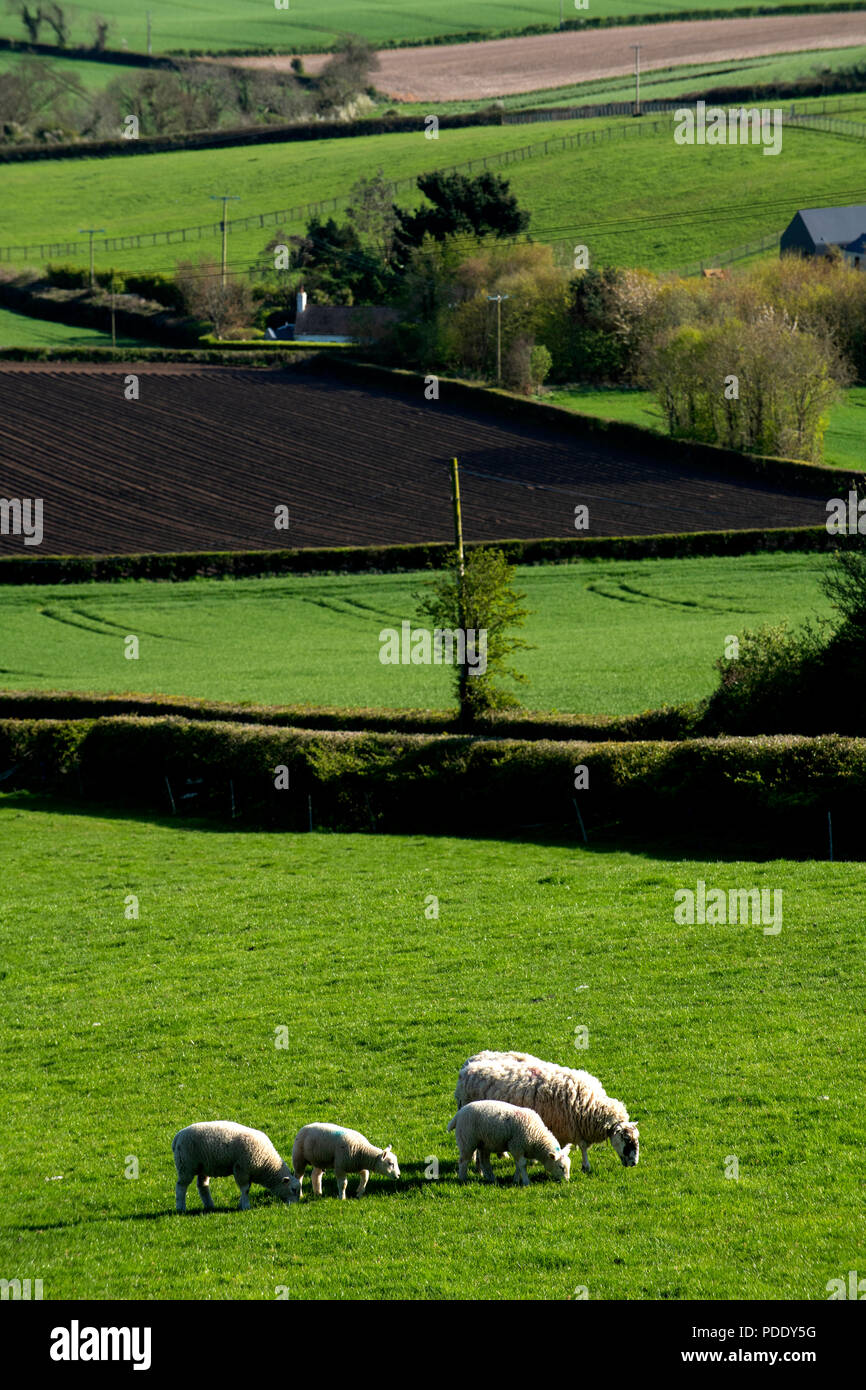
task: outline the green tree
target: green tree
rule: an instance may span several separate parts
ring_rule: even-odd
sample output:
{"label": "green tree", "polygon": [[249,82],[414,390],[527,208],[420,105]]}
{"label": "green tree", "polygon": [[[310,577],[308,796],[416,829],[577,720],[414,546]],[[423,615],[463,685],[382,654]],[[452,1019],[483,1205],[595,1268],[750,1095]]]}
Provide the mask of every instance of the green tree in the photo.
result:
{"label": "green tree", "polygon": [[514,589],[514,567],[509,565],[502,550],[480,546],[466,552],[462,573],[456,551],[447,556],[445,568],[416,595],[420,612],[435,628],[479,634],[486,633],[486,639],[476,639],[476,655],[486,640],[486,668],[473,673],[468,661],[453,668],[461,725],[469,728],[485,713],[492,710],[520,706],[516,696],[499,683],[505,678],[524,683],[527,677],[510,666],[510,659],[517,650],[529,649],[530,644],[515,634],[514,629],[523,626],[529,610],[521,605],[525,595]]}
{"label": "green tree", "polygon": [[490,233],[499,238],[516,237],[528,229],[531,214],[519,207],[516,196],[511,194],[509,181],[489,172],[470,178],[461,174],[439,171],[419,176],[417,186],[432,205],[414,212],[395,208],[397,223],[394,239],[398,260],[405,262],[413,248],[419,247],[427,235],[440,242],[453,235],[483,236]]}

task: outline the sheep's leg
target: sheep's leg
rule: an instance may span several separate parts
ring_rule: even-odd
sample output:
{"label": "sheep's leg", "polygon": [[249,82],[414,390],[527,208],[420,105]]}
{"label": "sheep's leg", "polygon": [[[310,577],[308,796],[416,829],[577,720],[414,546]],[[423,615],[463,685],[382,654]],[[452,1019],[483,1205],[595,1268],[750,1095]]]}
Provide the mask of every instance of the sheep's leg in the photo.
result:
{"label": "sheep's leg", "polygon": [[335,1175],[336,1179],[338,1196],[340,1200],[345,1200],[346,1196],[347,1176],[343,1173],[339,1171],[335,1171]]}
{"label": "sheep's leg", "polygon": [[198,1190],[203,1206],[206,1211],[210,1211],[214,1210],[214,1204],[209,1186],[210,1180],[208,1175],[199,1175],[197,1179],[197,1184]]}
{"label": "sheep's leg", "polygon": [[588,1145],[581,1142],[580,1146],[582,1153],[582,1171],[588,1174],[591,1170],[588,1155]]}
{"label": "sheep's leg", "polygon": [[314,1196],[322,1197],[322,1183],[323,1169],[314,1167],[313,1169],[311,1182]]}
{"label": "sheep's leg", "polygon": [[490,1151],[483,1147],[478,1149],[481,1159],[481,1169],[484,1179],[488,1183],[496,1183],[495,1175],[492,1168]]}
{"label": "sheep's leg", "polygon": [[236,1182],[240,1190],[239,1210],[248,1210],[250,1206],[249,1197],[249,1191],[251,1183],[251,1179],[250,1174],[238,1165],[233,1169]]}
{"label": "sheep's leg", "polygon": [[362,1169],[360,1173],[360,1177],[356,1195],[359,1198],[363,1196],[367,1187],[370,1174],[369,1170]]}
{"label": "sheep's leg", "polygon": [[529,1186],[529,1181],[526,1169],[526,1160],[525,1156],[515,1157],[515,1171],[513,1181],[513,1185],[524,1186]]}
{"label": "sheep's leg", "polygon": [[191,1177],[185,1183],[179,1180],[176,1184],[176,1211],[183,1214],[186,1210],[186,1191],[191,1181]]}
{"label": "sheep's leg", "polygon": [[472,1157],[476,1171],[479,1175],[483,1172],[482,1161],[482,1153],[480,1149],[476,1149]]}
{"label": "sheep's leg", "polygon": [[305,1164],[294,1171],[299,1183],[298,1196],[298,1200],[300,1201],[302,1194],[302,1185],[306,1170],[307,1165]]}
{"label": "sheep's leg", "polygon": [[461,1155],[458,1167],[458,1178],[461,1183],[465,1183],[467,1179],[467,1174],[468,1166],[471,1156],[465,1156]]}

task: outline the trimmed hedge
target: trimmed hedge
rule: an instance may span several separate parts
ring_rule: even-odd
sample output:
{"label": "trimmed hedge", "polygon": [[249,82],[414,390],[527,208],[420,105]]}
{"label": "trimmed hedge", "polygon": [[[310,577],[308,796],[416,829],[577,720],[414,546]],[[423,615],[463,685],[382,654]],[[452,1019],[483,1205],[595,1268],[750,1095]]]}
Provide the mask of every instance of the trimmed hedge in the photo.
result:
{"label": "trimmed hedge", "polygon": [[[395,833],[502,834],[563,830],[578,839],[573,772],[582,763],[588,770],[588,788],[579,793],[582,818],[590,843],[613,830],[655,840],[751,841],[750,847],[771,846],[780,854],[826,857],[826,814],[833,812],[836,857],[863,855],[859,831],[866,780],[866,740],[830,736],[612,743],[487,740],[470,737],[317,732],[187,720],[119,717],[92,721],[0,720],[0,769],[4,790],[42,790],[162,816],[191,814],[244,825],[296,831],[313,827]],[[289,768],[289,788],[277,791],[275,779],[279,767]]]}
{"label": "trimmed hedge", "polygon": [[[261,551],[168,553],[95,556],[0,556],[0,584],[54,584],[142,579],[178,581],[201,577],[258,577],[291,574],[376,572],[385,573],[441,568],[453,544],[441,542],[396,545]],[[509,563],[527,565],[576,562],[593,558],[634,559],[746,554],[781,551],[818,551],[832,548],[833,540],[824,527],[706,532],[650,536],[513,539],[467,543],[466,549],[492,545],[503,551]]]}
{"label": "trimmed hedge", "polygon": [[[363,117],[352,121],[313,121],[275,126],[245,127],[130,139],[81,140],[47,145],[36,143],[0,144],[0,163],[25,162],[77,158],[102,158],[190,150],[261,145],[419,131],[424,129],[424,117],[420,115]],[[503,125],[503,111],[487,108],[473,112],[439,115],[440,129]]]}
{"label": "trimmed hedge", "polygon": [[[241,705],[190,697],[135,693],[123,695],[57,691],[0,691],[0,718],[23,720],[76,720],[123,716],[176,716],[192,720],[314,730],[441,734],[461,732],[454,712],[421,709],[395,710],[294,706]],[[696,731],[698,708],[684,705],[623,717],[496,711],[481,719],[474,729],[475,735],[496,738],[602,741],[669,740],[680,739]]]}

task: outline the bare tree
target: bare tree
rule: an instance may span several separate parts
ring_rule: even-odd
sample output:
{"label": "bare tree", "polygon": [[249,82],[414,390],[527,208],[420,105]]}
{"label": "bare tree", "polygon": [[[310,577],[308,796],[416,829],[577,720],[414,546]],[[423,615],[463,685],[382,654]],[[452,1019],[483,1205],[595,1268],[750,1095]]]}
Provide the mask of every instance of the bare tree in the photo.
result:
{"label": "bare tree", "polygon": [[183,296],[186,309],[195,318],[211,322],[216,338],[223,338],[227,333],[248,326],[253,312],[251,288],[245,277],[229,274],[223,284],[220,267],[213,261],[202,260],[197,266],[191,262],[178,263],[175,275],[175,283]]}
{"label": "bare tree", "polygon": [[39,41],[39,31],[44,18],[41,8],[35,7],[31,10],[25,0],[7,0],[7,10],[11,13],[18,16],[25,28],[29,41],[34,44]]}

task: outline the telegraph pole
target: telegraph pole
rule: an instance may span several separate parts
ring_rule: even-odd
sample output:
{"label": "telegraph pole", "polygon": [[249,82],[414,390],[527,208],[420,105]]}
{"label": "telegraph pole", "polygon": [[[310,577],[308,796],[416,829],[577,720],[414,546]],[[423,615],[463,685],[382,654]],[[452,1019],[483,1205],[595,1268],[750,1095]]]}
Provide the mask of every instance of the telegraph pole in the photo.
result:
{"label": "telegraph pole", "polygon": [[459,467],[457,458],[453,458],[451,471],[452,475],[452,497],[454,517],[455,542],[458,558],[458,566],[460,575],[462,578],[465,572],[462,529],[461,506],[459,484]]}
{"label": "telegraph pole", "polygon": [[227,230],[226,209],[228,201],[239,200],[239,195],[212,195],[211,200],[222,201],[222,218],[221,222],[222,238],[222,246],[221,281],[223,288],[226,284],[227,266]]}
{"label": "telegraph pole", "polygon": [[146,14],[147,26],[147,49],[146,49],[148,56],[152,55],[152,43],[151,20],[151,13],[149,10]]}
{"label": "telegraph pole", "polygon": [[94,237],[95,235],[104,233],[105,229],[80,229],[80,234],[87,234],[90,240],[89,261],[90,266],[89,275],[89,284],[91,291],[94,287],[95,278],[94,267]]}
{"label": "telegraph pole", "polygon": [[497,303],[497,385],[501,384],[501,302],[511,297],[508,295],[497,294],[499,295],[487,295],[488,301]]}
{"label": "telegraph pole", "polygon": [[635,103],[634,116],[641,116],[640,103],[640,43],[631,45],[635,53]]}

